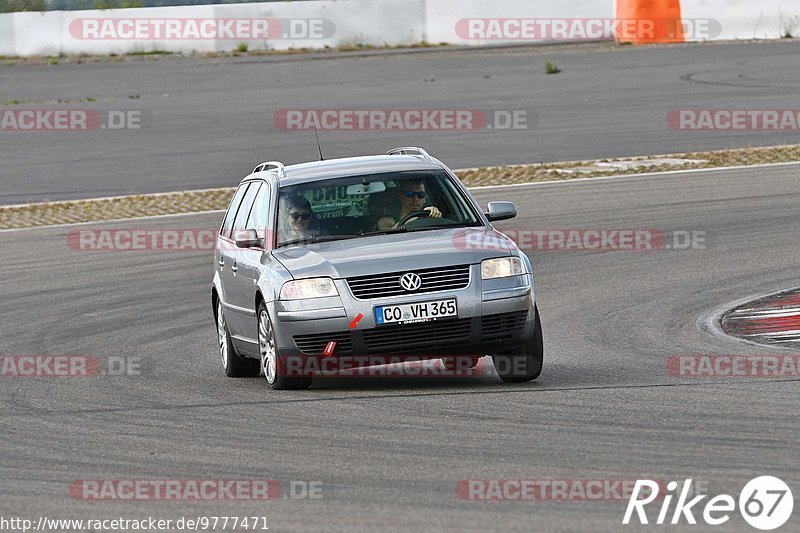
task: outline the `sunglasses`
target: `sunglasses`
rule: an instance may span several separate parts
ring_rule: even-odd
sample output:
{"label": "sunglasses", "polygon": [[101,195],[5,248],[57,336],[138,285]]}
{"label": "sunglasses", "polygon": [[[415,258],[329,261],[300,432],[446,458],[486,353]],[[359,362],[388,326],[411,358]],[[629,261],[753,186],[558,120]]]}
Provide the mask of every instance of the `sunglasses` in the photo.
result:
{"label": "sunglasses", "polygon": [[292,219],[292,220],[296,221],[302,218],[302,220],[309,220],[311,216],[311,213],[302,213],[294,212],[289,214],[289,215]]}
{"label": "sunglasses", "polygon": [[412,199],[415,197],[419,199],[423,199],[426,198],[426,192],[422,191],[417,192],[409,190],[406,190],[402,192],[406,198]]}

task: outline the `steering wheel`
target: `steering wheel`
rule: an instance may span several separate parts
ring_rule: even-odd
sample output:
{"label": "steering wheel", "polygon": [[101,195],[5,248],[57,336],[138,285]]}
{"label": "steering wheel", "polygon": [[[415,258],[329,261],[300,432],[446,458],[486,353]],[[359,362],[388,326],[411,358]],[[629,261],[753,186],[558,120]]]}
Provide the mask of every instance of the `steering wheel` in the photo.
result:
{"label": "steering wheel", "polygon": [[396,227],[399,228],[403,227],[410,219],[417,218],[426,218],[430,216],[430,212],[426,210],[418,211],[412,212],[405,216],[398,222]]}

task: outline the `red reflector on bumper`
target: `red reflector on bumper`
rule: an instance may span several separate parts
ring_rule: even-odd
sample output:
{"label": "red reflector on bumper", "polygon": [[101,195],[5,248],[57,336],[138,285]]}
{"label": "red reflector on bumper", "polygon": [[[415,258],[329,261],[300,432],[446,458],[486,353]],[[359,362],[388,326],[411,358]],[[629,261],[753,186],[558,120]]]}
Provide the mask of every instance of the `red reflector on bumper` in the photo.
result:
{"label": "red reflector on bumper", "polygon": [[336,346],[336,342],[334,341],[330,341],[326,346],[326,347],[323,353],[323,356],[328,357],[332,355]]}

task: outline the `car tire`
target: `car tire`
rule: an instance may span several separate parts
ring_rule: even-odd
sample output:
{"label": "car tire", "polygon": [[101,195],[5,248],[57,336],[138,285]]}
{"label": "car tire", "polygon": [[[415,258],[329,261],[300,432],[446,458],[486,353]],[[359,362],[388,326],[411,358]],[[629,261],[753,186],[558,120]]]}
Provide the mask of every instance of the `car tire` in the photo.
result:
{"label": "car tire", "polygon": [[532,381],[540,376],[543,366],[543,337],[541,324],[537,307],[534,306],[535,323],[534,330],[534,335],[532,339],[521,344],[509,355],[493,355],[492,357],[496,372],[503,382],[515,383]]}
{"label": "car tire", "polygon": [[250,377],[257,377],[261,370],[259,361],[243,357],[237,353],[232,343],[224,315],[222,303],[218,298],[216,315],[217,323],[218,342],[222,363],[226,376],[235,378]]}
{"label": "car tire", "polygon": [[285,360],[280,354],[275,343],[273,327],[265,305],[262,301],[257,310],[258,332],[258,339],[260,358],[259,366],[271,388],[275,390],[291,390],[304,389],[310,387],[312,380],[310,376],[287,376]]}

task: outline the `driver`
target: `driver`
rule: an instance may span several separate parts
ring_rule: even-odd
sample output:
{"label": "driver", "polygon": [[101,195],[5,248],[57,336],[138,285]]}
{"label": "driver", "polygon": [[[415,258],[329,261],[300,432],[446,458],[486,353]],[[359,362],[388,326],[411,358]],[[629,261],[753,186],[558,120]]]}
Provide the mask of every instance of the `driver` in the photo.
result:
{"label": "driver", "polygon": [[[426,197],[425,185],[423,179],[411,179],[399,181],[398,193],[400,201],[401,210],[399,216],[385,216],[379,219],[377,226],[379,230],[384,231],[397,228],[398,223],[411,213],[419,211],[429,211],[428,218],[441,218],[442,214],[440,210],[433,206],[424,208]],[[417,220],[418,216],[408,220],[406,223]]]}

